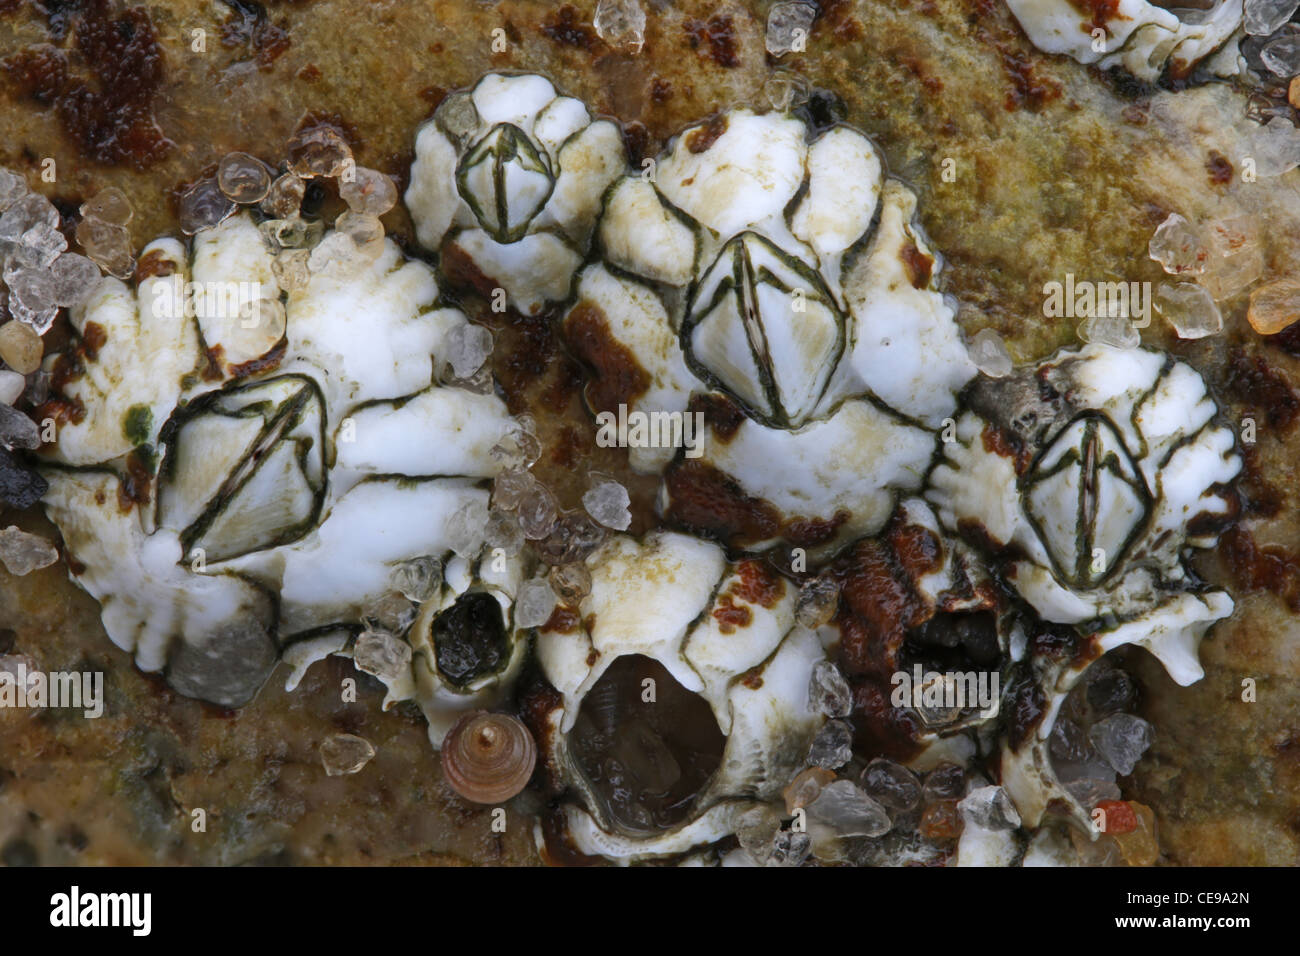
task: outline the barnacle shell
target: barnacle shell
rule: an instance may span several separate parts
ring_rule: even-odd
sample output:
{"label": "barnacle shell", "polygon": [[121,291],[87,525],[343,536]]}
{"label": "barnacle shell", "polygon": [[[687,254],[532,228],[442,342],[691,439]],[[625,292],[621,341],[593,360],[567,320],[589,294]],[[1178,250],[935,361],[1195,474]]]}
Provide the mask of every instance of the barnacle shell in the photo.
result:
{"label": "barnacle shell", "polygon": [[[1045,52],[1068,55],[1081,63],[1098,65],[1102,69],[1120,66],[1142,79],[1154,82],[1167,67],[1176,76],[1187,76],[1200,61],[1212,56],[1209,67],[1216,75],[1236,75],[1239,71],[1236,42],[1240,37],[1243,9],[1241,0],[1213,0],[1208,9],[1173,9],[1143,0],[1120,0],[1111,4],[1088,0],[1007,0],[1007,5],[1033,43]],[[1097,49],[1092,34],[1097,28],[1105,31],[1103,49]]]}
{"label": "barnacle shell", "polygon": [[1047,621],[1074,625],[1093,640],[1096,653],[1082,660],[1036,662],[1033,678],[1043,690],[1046,715],[1028,741],[1006,744],[1003,763],[1004,782],[1028,825],[1034,826],[1049,802],[1064,793],[1050,767],[1046,744],[1062,699],[1095,657],[1124,644],[1139,644],[1156,656],[1177,683],[1187,685],[1203,676],[1196,649],[1210,626],[1233,611],[1228,593],[1198,585],[1183,562],[1187,549],[1213,547],[1219,530],[1235,513],[1235,497],[1229,486],[1242,467],[1231,430],[1213,424],[1216,409],[1202,379],[1191,367],[1155,352],[1093,345],[1063,352],[1035,367],[1021,368],[1006,378],[974,382],[963,400],[967,409],[956,422],[955,440],[942,444],[943,459],[931,472],[927,494],[945,526],[991,552],[1005,581]]}
{"label": "barnacle shell", "polygon": [[529,731],[518,718],[505,714],[471,712],[460,718],[447,734],[441,753],[441,763],[445,779],[459,795],[472,802],[483,804],[500,803],[516,795],[527,785],[536,763],[536,745]]}
{"label": "barnacle shell", "polygon": [[[341,649],[371,603],[391,591],[393,567],[410,558],[449,551],[448,518],[469,502],[488,500],[483,482],[500,468],[488,451],[512,423],[500,400],[436,382],[434,361],[450,331],[467,321],[457,310],[437,307],[438,286],[428,266],[406,260],[390,240],[354,273],[317,272],[301,290],[285,293],[276,283],[269,250],[249,216],[238,215],[196,237],[191,257],[172,239],[153,244],[170,273],[142,280],[134,290],[111,278],[71,318],[78,333],[97,325],[103,344],[65,394],[85,407],[84,419],[64,425],[46,472],[50,485],[45,505],[83,569],[74,579],[100,601],[108,635],[146,670],[163,672],[180,691],[232,706],[254,695],[284,645],[310,638],[315,655]],[[232,284],[238,304],[186,310],[185,281]],[[283,301],[288,330],[248,322],[248,299]]]}
{"label": "barnacle shell", "polygon": [[504,289],[512,306],[524,313],[536,313],[545,303],[564,299],[586,251],[604,190],[624,170],[626,159],[620,128],[608,120],[594,121],[581,101],[558,95],[551,82],[542,76],[488,74],[469,91],[450,95],[417,134],[410,183],[405,197],[422,246],[442,253],[445,267],[450,256],[467,261],[476,272],[475,282]]}
{"label": "barnacle shell", "polygon": [[915,197],[904,185],[886,179],[874,145],[857,131],[839,125],[812,138],[804,122],[789,115],[736,109],[680,134],[658,161],[653,178],[631,174],[611,187],[598,231],[600,259],[582,271],[564,326],[575,351],[595,369],[586,395],[593,412],[618,414],[618,406],[653,415],[711,409],[701,457],[673,460],[677,448],[632,446],[629,457],[639,471],[668,470],[664,493],[667,514],[690,526],[705,527],[712,508],[692,505],[722,495],[759,514],[753,529],[727,536],[732,544],[761,549],[784,539],[825,549],[879,529],[893,509],[897,491],[918,490],[933,449],[932,429],[955,408],[954,394],[974,372],[945,299],[934,289],[939,263],[913,220]]}
{"label": "barnacle shell", "polygon": [[[408,638],[413,648],[411,698],[415,700],[428,721],[430,740],[439,748],[452,723],[467,709],[495,707],[504,700],[523,666],[529,649],[528,635],[513,626],[513,602],[529,563],[521,557],[511,557],[500,561],[482,557],[472,562],[458,556],[448,563],[440,598],[425,602]],[[491,652],[472,669],[457,670],[441,660],[439,637],[453,630],[477,626],[490,632]]]}
{"label": "barnacle shell", "polygon": [[[613,537],[587,560],[593,587],[574,615],[558,615],[537,636],[537,657],[544,674],[561,696],[563,702],[542,716],[546,731],[541,737],[549,775],[577,796],[559,807],[565,834],[580,851],[624,861],[679,854],[732,833],[742,812],[760,803],[777,800],[788,779],[800,768],[812,738],[824,718],[808,709],[808,688],[812,667],[825,656],[819,636],[794,622],[795,589],[754,560],[730,566],[719,546],[674,532],[653,532],[640,542],[623,535]],[[571,735],[584,699],[611,665],[626,655],[641,655],[661,664],[683,687],[706,701],[726,742],[717,770],[694,798],[688,818],[668,830],[644,832],[617,823],[574,756]]]}

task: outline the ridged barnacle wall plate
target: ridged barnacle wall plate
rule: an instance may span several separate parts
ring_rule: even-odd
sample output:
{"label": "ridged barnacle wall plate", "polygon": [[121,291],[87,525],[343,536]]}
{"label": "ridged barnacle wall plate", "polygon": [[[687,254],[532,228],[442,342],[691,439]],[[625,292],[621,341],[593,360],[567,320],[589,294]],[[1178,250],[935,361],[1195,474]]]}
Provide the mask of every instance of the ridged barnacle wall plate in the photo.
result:
{"label": "ridged barnacle wall plate", "polygon": [[1119,0],[1105,3],[1092,0],[1006,0],[1007,5],[1031,41],[1044,52],[1067,55],[1080,62],[1106,69],[1119,66],[1141,79],[1154,82],[1166,72],[1176,79],[1185,78],[1199,66],[1214,76],[1236,76],[1242,68],[1237,46],[1242,38],[1243,0],[1205,0],[1183,3],[1154,3],[1149,0]]}
{"label": "ridged barnacle wall plate", "polygon": [[[641,541],[616,535],[586,560],[592,576],[591,592],[574,608],[564,608],[537,632],[537,656],[543,675],[558,694],[529,706],[554,792],[571,794],[559,804],[551,838],[570,841],[580,852],[623,860],[675,855],[712,844],[735,832],[744,812],[774,801],[805,760],[809,745],[825,717],[810,707],[808,689],[814,665],[826,657],[819,636],[795,621],[796,588],[757,559],[730,565],[718,545],[678,533],[657,530]],[[655,685],[653,704],[640,703],[646,678]]]}
{"label": "ridged barnacle wall plate", "polygon": [[[369,650],[379,673],[405,665],[395,636],[417,613],[411,602],[394,591],[394,573],[414,561],[415,596],[441,610],[473,587],[493,594],[507,617],[521,558],[511,558],[505,571],[482,573],[451,556],[453,515],[488,501],[486,482],[504,466],[490,449],[517,426],[497,397],[438,380],[448,340],[467,320],[458,310],[440,306],[432,269],[404,258],[392,240],[378,239],[354,266],[324,265],[292,282],[247,212],[196,234],[191,251],[172,239],[159,240],[144,250],[151,269],[133,288],[111,278],[72,317],[73,326],[98,348],[62,387],[62,397],[79,411],[63,424],[45,470],[50,486],[44,502],[76,562],[74,579],[101,603],[105,630],[145,671],[161,671],[180,692],[232,707],[255,695],[284,648],[299,670],[326,652],[349,652],[362,629],[379,643]],[[429,679],[421,698],[433,714],[451,703]],[[461,687],[466,704],[482,703],[488,680]],[[186,286],[229,290],[232,297],[187,297]],[[503,672],[518,669],[519,655],[511,650],[500,663]],[[448,573],[444,582],[428,569],[446,558]]]}
{"label": "ridged barnacle wall plate", "polygon": [[[1175,682],[1185,686],[1203,677],[1197,647],[1210,626],[1232,613],[1233,601],[1225,591],[1201,585],[1186,563],[1189,550],[1211,547],[1239,507],[1232,483],[1242,466],[1233,431],[1215,422],[1216,407],[1200,375],[1188,365],[1155,351],[1093,345],[1067,351],[1001,379],[979,378],[966,390],[953,441],[944,443],[925,492],[948,530],[966,537],[990,556],[1002,579],[1047,622],[1070,625],[1088,640],[1079,654],[1036,662],[1021,691],[1034,699],[1041,721],[1006,742],[1002,776],[1025,820],[1034,826],[1051,801],[1064,793],[1050,765],[1047,742],[1063,698],[1098,656],[1123,645],[1138,644],[1157,657]],[[1087,810],[1071,798],[1067,801],[1082,818]]]}
{"label": "ridged barnacle wall plate", "polygon": [[582,101],[558,94],[549,79],[535,74],[508,75],[488,73],[472,89],[451,94],[417,134],[406,199],[422,246],[441,254],[443,271],[476,286],[484,294],[501,287],[513,307],[526,315],[567,297],[572,277],[584,258],[604,190],[626,168],[626,156],[620,127],[608,120],[594,120]]}
{"label": "ridged barnacle wall plate", "polygon": [[975,373],[954,320],[954,309],[935,286],[941,262],[913,219],[917,199],[905,185],[886,176],[878,151],[864,135],[843,124],[816,133],[793,114],[733,109],[683,131],[672,140],[651,171],[631,172],[607,190],[593,261],[583,269],[562,324],[572,349],[593,368],[586,401],[597,415],[700,416],[708,428],[695,452],[665,443],[631,444],[631,465],[645,472],[664,471],[662,508],[668,519],[746,550],[762,550],[783,542],[823,555],[884,525],[899,493],[918,490],[933,450],[932,432],[955,408],[955,392]]}

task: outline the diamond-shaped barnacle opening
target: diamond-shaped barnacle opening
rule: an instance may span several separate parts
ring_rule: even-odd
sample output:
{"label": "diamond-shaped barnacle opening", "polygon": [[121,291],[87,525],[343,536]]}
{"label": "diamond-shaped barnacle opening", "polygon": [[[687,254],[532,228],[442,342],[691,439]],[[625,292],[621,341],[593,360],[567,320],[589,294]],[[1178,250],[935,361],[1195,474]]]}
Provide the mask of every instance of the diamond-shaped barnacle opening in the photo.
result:
{"label": "diamond-shaped barnacle opening", "polygon": [[801,260],[787,254],[762,235],[747,230],[730,239],[695,287],[681,332],[684,352],[693,371],[711,385],[731,394],[755,420],[778,427],[794,428],[803,424],[816,408],[845,347],[845,319],[821,276]]}
{"label": "diamond-shaped barnacle opening", "polygon": [[464,154],[457,166],[456,181],[460,194],[473,211],[482,228],[498,242],[509,243],[517,241],[525,235],[532,221],[549,199],[554,187],[554,178],[547,158],[521,129],[511,123],[498,123]]}
{"label": "diamond-shaped barnacle opening", "polygon": [[[706,699],[682,686],[662,664],[646,656],[633,654],[616,659],[583,698],[575,724],[568,738],[571,755],[613,824],[627,833],[641,835],[661,832],[687,821],[694,813],[698,797],[721,765],[726,741]],[[653,700],[646,701],[646,687],[654,687]]]}
{"label": "diamond-shaped barnacle opening", "polygon": [[1067,424],[1045,448],[1024,478],[1021,490],[1024,511],[1047,552],[1058,578],[1078,588],[1093,588],[1103,583],[1120,565],[1127,551],[1146,525],[1151,509],[1151,494],[1124,441],[1112,423],[1101,413],[1087,411]]}
{"label": "diamond-shaped barnacle opening", "polygon": [[479,681],[504,669],[511,660],[511,646],[500,602],[488,591],[472,589],[459,596],[453,604],[441,612],[433,619],[430,630],[437,671],[446,683],[459,690],[466,690]]}
{"label": "diamond-shaped barnacle opening", "polygon": [[315,523],[322,505],[326,482],[323,454],[325,414],[321,394],[315,383],[302,375],[288,375],[249,385],[234,385],[203,395],[176,412],[160,432],[163,455],[159,473],[157,512],[159,525],[179,531],[186,558],[201,550],[206,562],[221,561],[291,542],[303,536]]}

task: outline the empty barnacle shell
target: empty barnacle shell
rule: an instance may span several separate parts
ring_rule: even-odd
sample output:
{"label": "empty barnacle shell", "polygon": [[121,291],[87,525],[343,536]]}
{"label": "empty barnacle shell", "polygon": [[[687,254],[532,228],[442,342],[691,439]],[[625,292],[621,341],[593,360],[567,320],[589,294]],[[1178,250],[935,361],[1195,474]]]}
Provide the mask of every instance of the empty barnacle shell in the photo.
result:
{"label": "empty barnacle shell", "polygon": [[582,272],[563,326],[572,349],[594,369],[585,399],[603,427],[641,415],[652,422],[682,422],[672,435],[620,436],[635,469],[650,472],[666,469],[663,497],[667,518],[747,550],[787,543],[827,551],[884,525],[899,493],[918,490],[933,451],[932,433],[955,408],[955,394],[974,373],[949,304],[934,285],[941,264],[913,220],[916,198],[903,184],[886,178],[875,146],[858,131],[840,124],[815,136],[795,115],[735,109],[684,131],[658,160],[653,176],[627,175],[610,188],[598,232],[599,258]]}
{"label": "empty barnacle shell", "polygon": [[1063,816],[1067,823],[1084,833],[1095,833],[1090,821],[1091,803],[1084,804],[1062,779],[1051,753],[1051,740],[1066,699],[1099,659],[1099,646],[1091,635],[1067,626],[1050,627],[1039,623],[1037,640],[1031,639],[1031,648],[1037,643],[1042,650],[1032,652],[1014,667],[1006,688],[1006,706],[1011,722],[1000,742],[1001,753],[999,763],[1001,780],[1027,827],[1037,827],[1052,815]]}
{"label": "empty barnacle shell", "polygon": [[857,718],[880,748],[916,768],[927,769],[943,759],[964,762],[974,754],[980,742],[975,734],[994,726],[1001,712],[1002,691],[1012,659],[1010,637],[1024,613],[1010,605],[968,545],[944,532],[931,508],[919,498],[903,500],[880,535],[853,543],[822,572],[839,583],[841,599],[828,639],[854,689],[855,700],[872,702],[857,708]]}
{"label": "empty barnacle shell", "polygon": [[1120,66],[1141,79],[1154,82],[1166,69],[1176,77],[1187,77],[1200,62],[1205,61],[1210,72],[1220,76],[1236,75],[1241,69],[1237,46],[1242,36],[1243,6],[1241,0],[1190,0],[1184,3],[1121,0],[1106,4],[1082,4],[1075,0],[1006,0],[1007,5],[1032,42],[1045,52],[1067,55],[1081,63],[1094,64],[1103,69]]}
{"label": "empty barnacle shell", "polygon": [[505,700],[525,662],[529,646],[527,631],[513,625],[514,600],[530,566],[523,556],[481,558],[470,561],[458,555],[448,559],[441,593],[424,602],[408,637],[414,651],[410,685],[390,684],[393,695],[413,698],[427,719],[429,738],[435,747],[444,746],[444,738],[453,723],[467,710],[495,707]]}
{"label": "empty barnacle shell", "polygon": [[[499,398],[439,384],[434,373],[453,331],[467,322],[461,312],[440,306],[432,269],[405,258],[391,240],[380,240],[378,255],[362,264],[314,272],[302,287],[281,290],[259,230],[245,212],[198,234],[189,253],[175,240],[161,240],[145,250],[167,265],[132,287],[106,279],[87,302],[71,311],[72,327],[99,347],[62,387],[62,397],[86,412],[63,422],[43,470],[51,486],[44,500],[72,555],[86,568],[73,578],[100,601],[107,634],[147,671],[162,671],[181,692],[230,706],[244,703],[258,690],[283,647],[294,645],[292,685],[314,658],[346,650],[371,608],[393,591],[395,570],[416,557],[449,558],[455,544],[452,517],[488,502],[488,482],[502,468],[489,451],[513,424]],[[283,308],[284,326],[260,330],[243,307],[249,301],[272,301]],[[415,679],[407,673],[388,701],[415,694]]]}
{"label": "empty barnacle shell", "polygon": [[796,588],[756,559],[729,565],[717,544],[661,530],[639,540],[616,534],[586,560],[593,584],[578,608],[558,611],[536,637],[541,672],[554,688],[547,708],[533,708],[549,778],[572,794],[557,807],[558,831],[582,852],[623,861],[677,855],[732,834],[745,810],[782,801],[782,790],[802,766],[811,740],[826,718],[808,707],[808,687],[814,665],[826,658],[818,635],[795,622]]}
{"label": "empty barnacle shell", "polygon": [[619,127],[607,120],[594,120],[579,100],[559,95],[550,81],[541,76],[488,74],[469,91],[450,95],[417,134],[410,183],[405,196],[422,246],[442,253],[444,273],[472,284],[483,294],[502,287],[514,309],[533,314],[547,303],[563,299],[586,252],[605,188],[625,170],[626,156]]}
{"label": "empty barnacle shell", "polygon": [[475,711],[464,715],[449,729],[441,753],[441,766],[447,783],[464,799],[479,804],[500,803],[516,795],[527,785],[536,764],[537,754],[536,745],[527,727],[516,717],[506,714]]}

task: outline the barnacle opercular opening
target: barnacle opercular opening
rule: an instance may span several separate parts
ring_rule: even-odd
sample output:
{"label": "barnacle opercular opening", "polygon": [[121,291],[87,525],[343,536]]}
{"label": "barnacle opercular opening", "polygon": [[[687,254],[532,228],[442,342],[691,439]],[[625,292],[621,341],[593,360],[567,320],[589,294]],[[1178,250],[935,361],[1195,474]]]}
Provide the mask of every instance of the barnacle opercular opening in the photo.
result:
{"label": "barnacle opercular opening", "polygon": [[160,436],[165,449],[158,492],[158,514],[161,525],[179,530],[186,555],[201,548],[208,561],[219,561],[291,542],[306,533],[315,521],[321,505],[326,481],[322,456],[324,408],[318,387],[305,377],[290,374],[252,385],[229,387],[197,399],[168,422]]}
{"label": "barnacle opercular opening", "polygon": [[452,606],[440,614],[432,623],[432,634],[438,671],[446,681],[462,689],[480,677],[498,672],[509,661],[510,649],[501,607],[495,597],[483,591],[471,590],[460,596]]}
{"label": "barnacle opercular opening", "polygon": [[907,631],[898,658],[900,669],[912,675],[919,666],[922,682],[913,688],[921,703],[913,708],[928,729],[943,732],[958,728],[982,716],[992,716],[999,704],[1003,655],[996,614],[991,611],[938,612],[918,626]]}
{"label": "barnacle opercular opening", "polygon": [[1048,553],[1059,577],[1080,587],[1095,587],[1110,575],[1145,524],[1150,510],[1151,496],[1146,483],[1115,427],[1102,414],[1086,413],[1065,426],[1039,458],[1025,483],[1025,512]]}
{"label": "barnacle opercular opening", "polygon": [[525,234],[532,220],[545,205],[554,187],[554,180],[544,155],[524,132],[512,124],[501,123],[494,126],[461,160],[455,173],[458,189],[475,214],[483,229],[499,242],[507,243],[517,241]]}
{"label": "barnacle opercular opening", "polygon": [[695,290],[682,331],[682,343],[689,364],[706,381],[729,392],[757,419],[781,427],[798,427],[814,410],[845,347],[844,317],[819,273],[756,233],[748,231],[729,239]]}
{"label": "barnacle opercular opening", "polygon": [[583,699],[570,739],[574,759],[616,826],[638,833],[671,828],[689,818],[696,799],[721,764],[725,741],[707,701],[683,687],[659,662],[641,655],[627,655],[615,660]]}

